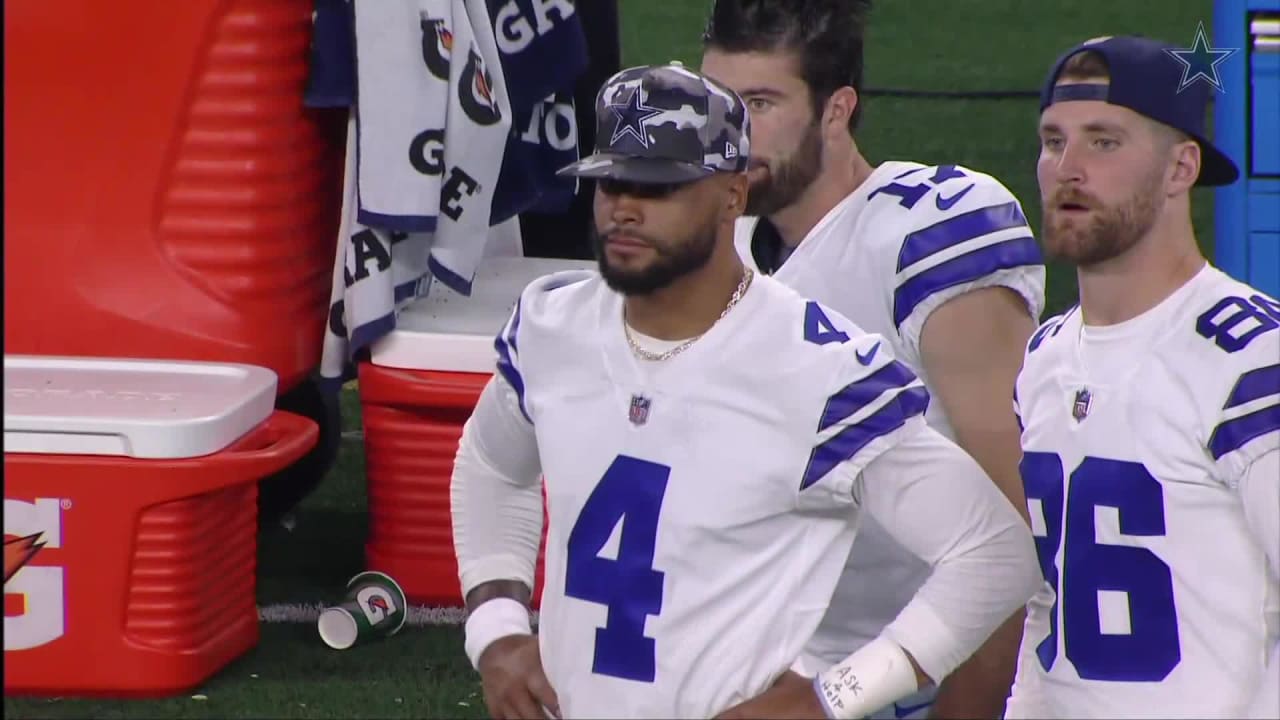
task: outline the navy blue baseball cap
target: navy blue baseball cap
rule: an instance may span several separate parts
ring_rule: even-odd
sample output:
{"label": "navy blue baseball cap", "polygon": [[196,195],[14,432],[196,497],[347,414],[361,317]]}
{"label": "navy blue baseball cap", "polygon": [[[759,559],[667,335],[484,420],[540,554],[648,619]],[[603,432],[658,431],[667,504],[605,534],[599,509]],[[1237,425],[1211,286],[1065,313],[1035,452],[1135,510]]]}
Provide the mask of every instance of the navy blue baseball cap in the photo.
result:
{"label": "navy blue baseball cap", "polygon": [[[1195,184],[1199,186],[1218,186],[1233,183],[1240,176],[1236,164],[1206,137],[1205,124],[1211,89],[1208,83],[1194,82],[1184,86],[1182,82],[1184,65],[1169,52],[1174,46],[1152,39],[1133,36],[1116,36],[1085,41],[1062,54],[1055,63],[1041,91],[1041,113],[1051,104],[1067,101],[1094,100],[1124,107],[1184,133],[1194,139],[1201,148],[1201,171]],[[1055,86],[1066,62],[1073,56],[1084,51],[1096,52],[1106,61],[1110,79],[1106,84],[1089,83]]]}

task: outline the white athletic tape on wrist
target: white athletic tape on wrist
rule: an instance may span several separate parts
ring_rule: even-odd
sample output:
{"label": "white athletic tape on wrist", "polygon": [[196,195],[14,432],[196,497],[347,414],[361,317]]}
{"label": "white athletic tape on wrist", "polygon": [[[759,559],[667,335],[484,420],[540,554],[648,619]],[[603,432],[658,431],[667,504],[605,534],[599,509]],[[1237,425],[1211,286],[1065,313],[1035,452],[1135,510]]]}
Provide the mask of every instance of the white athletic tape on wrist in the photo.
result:
{"label": "white athletic tape on wrist", "polygon": [[814,688],[828,716],[836,720],[852,720],[865,717],[918,690],[918,682],[914,668],[903,649],[886,638],[878,637],[839,663],[814,677]]}
{"label": "white athletic tape on wrist", "polygon": [[501,597],[489,600],[479,605],[466,620],[464,649],[473,667],[478,670],[478,662],[483,652],[496,640],[511,635],[532,635],[528,608],[523,604],[511,598]]}

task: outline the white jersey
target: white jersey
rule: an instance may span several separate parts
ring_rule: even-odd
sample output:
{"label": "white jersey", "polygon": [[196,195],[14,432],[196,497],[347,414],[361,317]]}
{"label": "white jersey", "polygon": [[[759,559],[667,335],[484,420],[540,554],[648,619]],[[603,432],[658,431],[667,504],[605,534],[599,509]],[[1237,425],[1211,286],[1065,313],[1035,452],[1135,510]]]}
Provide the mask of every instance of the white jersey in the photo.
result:
{"label": "white jersey", "polygon": [[928,395],[911,372],[895,361],[882,340],[767,277],[757,276],[737,306],[685,351],[663,362],[640,362],[629,347],[622,320],[622,299],[593,272],[566,272],[540,279],[527,288],[497,342],[500,372],[517,392],[522,410],[532,424],[543,469],[549,522],[547,545],[567,552],[547,552],[539,631],[543,665],[565,717],[709,717],[761,692],[798,657],[825,610],[856,530],[858,474],[876,456],[926,427],[922,415]]}
{"label": "white jersey", "polygon": [[[886,337],[898,359],[929,385],[920,355],[919,338],[928,316],[946,301],[971,290],[989,286],[1006,286],[1024,298],[1032,316],[1038,319],[1043,309],[1044,271],[1041,254],[1017,200],[997,179],[961,166],[928,166],[910,162],[886,162],[819,221],[772,277],[849,318],[860,327]],[[904,549],[870,518],[863,524],[829,612],[809,650],[822,662],[835,663],[874,638],[902,610],[928,576],[929,567]],[[757,267],[774,265],[767,235],[768,225],[746,217],[738,222],[734,239],[741,255]],[[926,413],[927,422],[948,437],[954,437],[939,402],[932,402]],[[905,701],[896,709],[900,716],[923,714],[923,703]],[[762,235],[751,241],[759,225]]]}
{"label": "white jersey", "polygon": [[1029,605],[1017,679],[1006,716],[1039,718],[1138,717],[1279,717],[1280,705],[1277,580],[1267,566],[1266,549],[1247,527],[1238,485],[1254,460],[1280,447],[1280,303],[1208,266],[1155,308],[1127,322],[1106,327],[1083,326],[1078,307],[1044,324],[1031,339],[1014,402],[1023,426],[1022,474],[1042,571],[1057,597],[1052,606]]}

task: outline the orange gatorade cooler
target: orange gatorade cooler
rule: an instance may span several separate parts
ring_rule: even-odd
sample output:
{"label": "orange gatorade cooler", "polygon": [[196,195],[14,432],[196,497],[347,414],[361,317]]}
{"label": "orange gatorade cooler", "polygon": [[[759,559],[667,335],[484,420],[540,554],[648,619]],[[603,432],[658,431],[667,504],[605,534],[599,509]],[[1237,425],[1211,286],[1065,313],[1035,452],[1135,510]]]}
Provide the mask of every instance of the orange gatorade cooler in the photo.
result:
{"label": "orange gatorade cooler", "polygon": [[4,345],[7,353],[154,358],[246,363],[275,371],[280,392],[290,391],[318,366],[331,286],[341,195],[343,117],[304,108],[314,0],[5,0],[5,58]]}
{"label": "orange gatorade cooler", "polygon": [[[372,347],[369,362],[360,364],[358,376],[365,437],[369,518],[366,566],[397,578],[411,602],[459,607],[462,602],[452,538],[449,487],[459,437],[481,391],[495,369],[494,338],[505,324],[522,290],[531,280],[554,271],[595,266],[591,262],[513,257],[487,258],[477,272],[472,296],[461,296],[436,283],[428,296],[405,309],[398,317],[397,328]],[[540,553],[535,582],[541,585],[542,558]],[[535,603],[541,588],[535,588]]]}
{"label": "orange gatorade cooler", "polygon": [[5,418],[4,563],[4,693],[158,696],[195,687],[258,642],[256,595],[256,481],[296,460],[316,442],[317,428],[309,419],[274,410],[277,378],[267,369],[234,364],[6,355],[4,359]]}

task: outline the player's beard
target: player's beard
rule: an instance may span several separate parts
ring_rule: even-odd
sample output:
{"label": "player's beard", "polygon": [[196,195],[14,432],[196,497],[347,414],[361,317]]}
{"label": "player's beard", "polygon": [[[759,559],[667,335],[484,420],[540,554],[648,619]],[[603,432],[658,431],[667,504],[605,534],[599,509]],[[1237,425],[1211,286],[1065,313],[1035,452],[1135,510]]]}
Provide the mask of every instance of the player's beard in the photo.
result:
{"label": "player's beard", "polygon": [[768,165],[769,173],[750,186],[745,211],[746,215],[767,217],[793,204],[814,181],[820,172],[822,163],[822,142],[818,123],[812,122],[806,129],[796,149],[788,156]]}
{"label": "player's beard", "polygon": [[[1158,175],[1146,178],[1130,197],[1116,205],[1105,205],[1096,198],[1076,190],[1063,190],[1055,193],[1045,205],[1042,222],[1045,252],[1049,259],[1067,262],[1079,267],[1090,267],[1124,255],[1144,238],[1154,225],[1161,206]],[[1058,207],[1063,203],[1077,203],[1093,210],[1090,216],[1084,219],[1067,217]]]}
{"label": "player's beard", "polygon": [[677,280],[704,267],[710,260],[716,244],[716,228],[713,220],[696,228],[691,234],[678,241],[659,242],[647,235],[627,231],[631,235],[649,243],[654,252],[654,258],[647,266],[634,270],[616,267],[610,264],[605,248],[605,240],[596,227],[592,227],[592,244],[597,257],[601,275],[610,288],[625,295],[646,295],[669,286]]}

